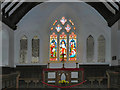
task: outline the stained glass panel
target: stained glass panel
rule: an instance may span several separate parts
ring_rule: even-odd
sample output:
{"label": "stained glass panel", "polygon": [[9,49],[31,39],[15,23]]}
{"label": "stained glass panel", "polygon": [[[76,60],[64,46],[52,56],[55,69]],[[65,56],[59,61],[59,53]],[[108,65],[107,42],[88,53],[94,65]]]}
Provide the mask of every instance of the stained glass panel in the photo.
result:
{"label": "stained glass panel", "polygon": [[68,21],[72,24],[70,25],[74,25],[74,24],[71,19]]}
{"label": "stained glass panel", "polygon": [[54,28],[58,31],[56,32],[60,32],[62,28],[59,24],[58,24],[56,28]]}
{"label": "stained glass panel", "polygon": [[65,35],[64,31],[60,36],[60,56],[59,54],[60,58],[60,61],[64,60],[63,59],[63,57],[65,62],[67,59],[67,35]]}
{"label": "stained glass panel", "polygon": [[57,21],[56,19],[55,22],[53,24],[54,26],[57,22]]}
{"label": "stained glass panel", "polygon": [[71,36],[70,34],[69,37],[69,61],[75,61],[76,59],[76,35],[72,32]]}
{"label": "stained glass panel", "polygon": [[68,23],[67,26],[66,25],[65,29],[68,33],[71,29],[70,25]]}
{"label": "stained glass panel", "polygon": [[54,32],[51,36],[50,34],[50,61],[57,61],[57,34],[56,36]]}
{"label": "stained glass panel", "polygon": [[66,17],[62,17],[60,21],[62,24],[63,26],[67,21],[68,20],[64,18]]}

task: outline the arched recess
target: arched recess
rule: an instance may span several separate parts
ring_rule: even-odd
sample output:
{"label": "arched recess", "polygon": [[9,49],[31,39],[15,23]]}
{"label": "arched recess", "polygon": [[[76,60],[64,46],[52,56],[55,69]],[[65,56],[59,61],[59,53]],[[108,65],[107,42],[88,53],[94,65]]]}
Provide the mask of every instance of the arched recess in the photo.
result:
{"label": "arched recess", "polygon": [[94,56],[94,38],[90,35],[87,39],[87,62],[93,62]]}
{"label": "arched recess", "polygon": [[100,35],[98,39],[98,62],[105,62],[105,48],[106,50],[105,46],[106,44],[105,43],[105,39],[103,35]]}
{"label": "arched recess", "polygon": [[34,36],[34,38],[32,40],[32,63],[38,63],[39,61],[39,40],[38,36]]}
{"label": "arched recess", "polygon": [[22,37],[20,41],[20,63],[27,63],[27,55],[28,43],[27,37],[25,35],[23,36]]}

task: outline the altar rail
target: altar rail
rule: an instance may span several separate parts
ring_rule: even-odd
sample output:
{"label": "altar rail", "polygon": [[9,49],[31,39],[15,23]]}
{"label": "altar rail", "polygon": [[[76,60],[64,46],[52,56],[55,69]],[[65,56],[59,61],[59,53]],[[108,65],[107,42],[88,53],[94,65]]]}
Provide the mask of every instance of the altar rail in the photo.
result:
{"label": "altar rail", "polygon": [[106,71],[108,78],[108,88],[120,88],[120,72],[110,71],[111,70],[107,71]]}
{"label": "altar rail", "polygon": [[19,72],[14,72],[16,73],[6,74],[0,75],[1,78],[2,76],[1,80],[2,82],[2,86],[3,90],[7,88],[18,88],[19,84],[18,86],[19,81],[20,80],[18,80],[20,75]]}

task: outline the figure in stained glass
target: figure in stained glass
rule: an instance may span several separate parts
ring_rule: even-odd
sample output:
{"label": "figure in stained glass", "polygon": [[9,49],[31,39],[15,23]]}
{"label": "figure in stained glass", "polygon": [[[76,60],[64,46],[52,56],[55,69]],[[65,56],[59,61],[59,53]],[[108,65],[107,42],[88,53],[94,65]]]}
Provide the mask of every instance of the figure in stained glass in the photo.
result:
{"label": "figure in stained glass", "polygon": [[51,57],[56,57],[56,43],[54,39],[53,39],[51,43]]}
{"label": "figure in stained glass", "polygon": [[56,33],[53,33],[50,38],[50,61],[56,61],[57,59],[57,35],[54,34]]}
{"label": "figure in stained glass", "polygon": [[70,42],[70,58],[71,58],[75,57],[76,53],[76,47],[75,40],[73,38]]}
{"label": "figure in stained glass", "polygon": [[63,57],[64,54],[64,59],[66,62],[67,58],[67,42],[66,44],[67,40],[67,35],[65,35],[64,31],[61,36],[60,34],[60,61],[62,61]]}
{"label": "figure in stained glass", "polygon": [[72,31],[72,33],[69,37],[69,60],[71,61],[75,61],[76,59],[76,36]]}

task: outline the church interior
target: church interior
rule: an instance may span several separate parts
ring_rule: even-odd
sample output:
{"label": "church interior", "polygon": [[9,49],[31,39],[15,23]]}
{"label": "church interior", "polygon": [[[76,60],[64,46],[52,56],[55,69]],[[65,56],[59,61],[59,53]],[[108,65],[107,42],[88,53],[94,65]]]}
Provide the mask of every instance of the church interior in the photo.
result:
{"label": "church interior", "polygon": [[33,89],[42,88],[52,88],[56,90],[60,90],[62,88],[67,88],[71,89],[80,88],[107,88],[107,90],[110,88],[116,88],[115,90],[120,89],[120,0],[105,0],[105,2],[98,0],[100,2],[89,2],[82,0],[75,0],[76,2],[63,2],[52,2],[52,0],[46,0],[43,2],[27,2],[27,0],[1,0],[1,9],[0,34],[0,75],[1,89],[5,90],[13,88],[28,88],[35,88]]}

